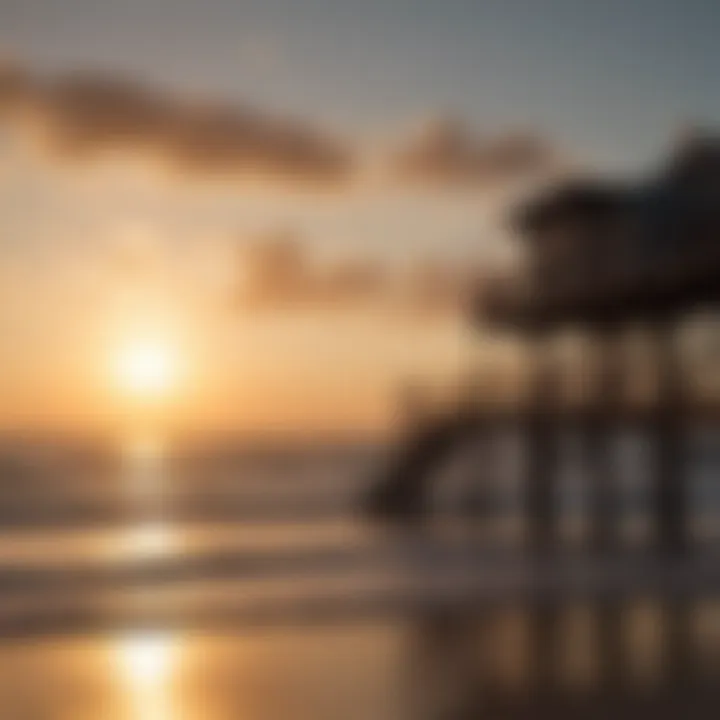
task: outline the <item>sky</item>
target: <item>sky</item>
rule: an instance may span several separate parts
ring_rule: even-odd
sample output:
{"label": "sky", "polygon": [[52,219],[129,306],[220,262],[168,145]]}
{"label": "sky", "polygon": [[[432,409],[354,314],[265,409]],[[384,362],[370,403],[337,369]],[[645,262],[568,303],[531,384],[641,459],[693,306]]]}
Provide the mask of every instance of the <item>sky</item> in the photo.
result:
{"label": "sky", "polygon": [[677,121],[713,121],[720,110],[720,102],[713,84],[720,62],[717,46],[718,5],[711,0],[608,0],[596,3],[573,0],[445,0],[373,0],[360,3],[349,0],[211,0],[202,3],[186,0],[127,0],[120,4],[90,0],[4,0],[0,9],[3,47],[46,69],[97,67],[132,76],[149,77],[167,86],[251,101],[262,107],[316,119],[336,127],[367,134],[382,133],[421,114],[450,110],[481,126],[526,123],[561,136],[584,152],[636,157],[657,150]]}
{"label": "sky", "polygon": [[493,339],[468,327],[458,298],[488,266],[512,253],[505,218],[518,192],[574,171],[641,174],[654,167],[677,136],[690,126],[714,127],[720,118],[718,23],[720,7],[710,0],[648,0],[589,2],[566,0],[365,0],[123,0],[0,0],[0,348],[5,365],[0,382],[0,427],[104,427],[160,412],[123,391],[116,366],[129,347],[152,343],[173,356],[177,385],[164,400],[164,419],[194,430],[253,432],[377,428],[392,422],[394,399],[403,383],[453,378],[488,348],[501,357]]}

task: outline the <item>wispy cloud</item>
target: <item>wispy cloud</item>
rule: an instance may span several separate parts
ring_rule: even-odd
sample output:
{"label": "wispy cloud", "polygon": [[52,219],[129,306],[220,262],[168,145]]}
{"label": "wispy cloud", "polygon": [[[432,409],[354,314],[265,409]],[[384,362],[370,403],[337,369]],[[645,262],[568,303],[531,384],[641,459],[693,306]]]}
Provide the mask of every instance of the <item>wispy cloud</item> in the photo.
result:
{"label": "wispy cloud", "polygon": [[474,287],[480,274],[469,266],[457,267],[429,259],[405,268],[392,267],[378,260],[355,258],[332,263],[317,262],[304,238],[293,232],[284,230],[242,245],[239,258],[236,302],[244,309],[265,312],[288,312],[310,310],[323,312],[376,310],[416,316],[447,316],[459,312],[469,290]]}
{"label": "wispy cloud", "polygon": [[[341,140],[331,133],[294,119],[275,116],[242,104],[186,97],[130,79],[107,74],[85,73],[45,76],[13,63],[0,64],[0,121],[18,128],[54,157],[71,163],[119,152],[157,159],[167,168],[188,176],[227,180],[263,180],[282,185],[318,185],[342,188],[360,179],[383,178],[410,185],[491,190],[513,181],[537,177],[554,170],[559,156],[548,140],[533,132],[484,136],[474,132],[460,121],[446,119],[427,124],[420,133],[404,134],[378,157],[370,158],[350,141]],[[363,171],[380,167],[379,175]]]}
{"label": "wispy cloud", "polygon": [[391,159],[391,169],[401,180],[439,185],[465,185],[487,187],[542,174],[553,169],[558,158],[554,149],[542,136],[529,133],[512,133],[485,137],[473,132],[458,120],[443,119],[429,123],[419,132],[412,135],[399,143],[399,147]]}
{"label": "wispy cloud", "polygon": [[45,149],[66,160],[77,160],[116,150],[148,153],[173,169],[197,175],[236,178],[266,178],[271,180],[338,184],[352,175],[353,156],[344,144],[324,132],[290,119],[272,117],[240,105],[182,98],[137,82],[106,75],[76,74],[52,78],[42,77],[16,65],[0,66],[0,120],[14,123],[40,141]]}

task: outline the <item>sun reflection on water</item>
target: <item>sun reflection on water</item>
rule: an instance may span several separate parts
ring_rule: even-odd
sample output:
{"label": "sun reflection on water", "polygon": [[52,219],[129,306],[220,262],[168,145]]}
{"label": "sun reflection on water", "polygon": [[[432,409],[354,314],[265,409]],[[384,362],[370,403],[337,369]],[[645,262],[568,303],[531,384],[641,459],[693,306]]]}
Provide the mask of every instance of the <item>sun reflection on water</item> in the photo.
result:
{"label": "sun reflection on water", "polygon": [[154,686],[165,681],[172,668],[174,657],[174,639],[170,636],[160,633],[145,633],[132,635],[122,639],[118,649],[118,656],[124,677],[136,687]]}
{"label": "sun reflection on water", "polygon": [[145,559],[177,550],[177,534],[175,528],[163,518],[163,508],[169,491],[165,468],[165,450],[161,441],[151,435],[134,439],[126,444],[124,451],[125,464],[124,479],[127,495],[138,513],[138,520],[124,534],[120,543],[123,549],[136,558]]}
{"label": "sun reflection on water", "polygon": [[126,691],[132,719],[137,720],[170,720],[175,716],[172,707],[172,683],[179,656],[179,640],[175,636],[157,632],[148,632],[128,636],[119,640],[116,650],[118,669]]}
{"label": "sun reflection on water", "polygon": [[126,457],[130,465],[143,466],[151,466],[156,465],[161,462],[164,456],[164,447],[162,441],[158,438],[149,436],[145,437],[134,438],[127,443],[124,449]]}
{"label": "sun reflection on water", "polygon": [[122,541],[123,549],[128,551],[129,555],[141,559],[147,559],[170,554],[177,549],[176,535],[168,525],[162,522],[146,522],[129,530]]}
{"label": "sun reflection on water", "polygon": [[157,495],[163,488],[165,479],[164,466],[164,448],[162,443],[159,439],[152,437],[140,437],[127,442],[123,449],[124,471],[124,480],[129,494],[134,500],[143,499],[147,500],[148,496]]}
{"label": "sun reflection on water", "polygon": [[[114,648],[118,671],[133,720],[171,720],[176,717],[172,707],[172,684],[180,652],[179,636],[151,629],[118,638]],[[128,495],[137,505],[142,519],[128,529],[120,541],[123,550],[139,561],[171,553],[177,548],[175,528],[160,516],[154,516],[158,506],[156,501],[167,493],[163,444],[155,438],[146,437],[129,442],[123,451],[126,463],[125,480]],[[138,600],[142,606],[153,599],[144,594]]]}

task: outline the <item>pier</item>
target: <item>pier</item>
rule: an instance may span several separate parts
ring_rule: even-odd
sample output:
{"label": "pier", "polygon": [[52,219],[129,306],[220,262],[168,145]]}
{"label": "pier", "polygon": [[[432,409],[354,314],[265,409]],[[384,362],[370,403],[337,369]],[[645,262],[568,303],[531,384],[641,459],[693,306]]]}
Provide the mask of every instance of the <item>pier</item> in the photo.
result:
{"label": "pier", "polygon": [[[685,445],[693,427],[720,425],[716,399],[689,395],[681,332],[685,322],[701,313],[712,316],[720,303],[720,142],[697,138],[673,156],[661,173],[636,186],[600,181],[577,181],[552,191],[523,207],[515,219],[526,260],[517,272],[485,284],[479,291],[472,320],[488,332],[501,333],[523,348],[525,363],[522,400],[498,404],[479,399],[416,417],[386,476],[369,492],[365,505],[370,514],[397,523],[432,523],[434,485],[442,481],[442,465],[465,445],[491,446],[500,430],[519,436],[523,457],[522,506],[523,545],[515,550],[529,583],[524,594],[509,581],[503,592],[504,604],[524,607],[529,694],[506,715],[507,705],[487,709],[490,717],[637,717],[637,695],[627,694],[632,658],[628,646],[627,604],[651,596],[657,610],[656,629],[662,637],[660,678],[642,711],[657,717],[708,717],[712,703],[700,688],[707,671],[698,669],[696,617],[703,602],[717,599],[708,575],[698,568],[713,555],[708,547],[691,539],[695,511],[690,501]],[[622,541],[618,465],[612,449],[617,436],[631,428],[641,432],[649,448],[645,470],[651,482],[646,502],[651,534],[634,569],[630,570],[634,551]],[[577,577],[584,577],[594,590],[586,599],[595,630],[596,686],[583,700],[557,685],[557,657],[566,640],[565,618],[576,599]],[[568,552],[561,538],[560,443],[566,429],[571,427],[582,446],[583,474],[587,489],[584,538],[574,559],[579,575],[565,573]],[[627,390],[637,380],[628,363],[628,335],[641,332],[650,355],[642,373],[652,381],[651,397],[637,403]],[[557,343],[571,333],[580,351],[574,372],[587,379],[582,397],[570,401],[561,393],[567,367],[558,363]],[[457,629],[457,617],[428,620],[429,632],[453,664],[470,631]],[[478,691],[488,675],[467,682],[464,706],[453,717],[476,717],[489,695]],[[487,633],[481,633],[484,653],[500,652]],[[496,624],[479,603],[477,615],[485,628]],[[504,478],[489,479],[481,472],[486,493]],[[649,573],[659,579],[651,590],[645,584]],[[686,567],[682,578],[670,569]],[[488,564],[487,577],[499,570]],[[504,568],[518,567],[509,558]],[[443,672],[435,666],[429,676]]]}

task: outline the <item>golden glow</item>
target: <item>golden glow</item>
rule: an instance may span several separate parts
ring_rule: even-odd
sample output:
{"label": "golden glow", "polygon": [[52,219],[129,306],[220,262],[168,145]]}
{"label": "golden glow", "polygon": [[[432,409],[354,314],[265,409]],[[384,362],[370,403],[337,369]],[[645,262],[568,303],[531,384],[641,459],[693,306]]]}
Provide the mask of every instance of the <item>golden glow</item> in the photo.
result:
{"label": "golden glow", "polygon": [[163,682],[171,672],[174,658],[174,645],[172,638],[160,633],[149,633],[130,636],[122,640],[118,649],[118,657],[123,674],[133,685],[151,686]]}
{"label": "golden glow", "polygon": [[149,435],[135,438],[127,442],[123,452],[125,485],[128,493],[138,499],[142,498],[146,506],[155,498],[161,497],[165,486],[164,451],[163,445],[157,436]]}
{"label": "golden glow", "polygon": [[128,343],[118,353],[116,365],[116,373],[119,386],[126,393],[134,397],[146,399],[166,397],[175,387],[178,380],[178,359],[176,351],[170,344],[159,339],[139,339]]}
{"label": "golden glow", "polygon": [[135,469],[148,470],[156,470],[162,463],[164,452],[163,444],[157,437],[151,436],[134,438],[125,445],[124,454],[127,462],[129,466]]}
{"label": "golden glow", "polygon": [[[124,475],[128,495],[141,502],[146,509],[154,509],[157,503],[162,504],[164,494],[166,490],[163,445],[157,437],[149,436],[138,438],[128,443],[125,448],[125,456],[126,462]],[[122,549],[135,557],[147,558],[170,553],[177,548],[177,533],[172,525],[158,519],[141,523],[131,527],[123,536]]]}
{"label": "golden glow", "polygon": [[[176,636],[156,631],[135,633],[119,639],[115,651],[120,675],[125,682],[132,717],[138,720],[170,720],[176,716],[172,707],[172,684],[179,653],[179,640]],[[125,471],[128,494],[142,499],[144,507],[151,509],[155,498],[162,497],[164,482],[164,453],[162,444],[157,436],[147,435],[135,438],[126,445],[125,452],[127,463]],[[142,523],[130,529],[120,543],[123,552],[135,558],[145,559],[171,553],[175,546],[175,533],[171,525],[158,520]],[[153,607],[155,599],[152,590],[138,595],[135,599],[140,609]]]}
{"label": "golden glow", "polygon": [[176,535],[168,525],[158,522],[145,524],[129,530],[122,545],[132,556],[144,559],[167,555],[177,548]]}
{"label": "golden glow", "polygon": [[137,720],[168,720],[176,716],[172,707],[172,682],[179,653],[177,637],[160,633],[143,633],[129,636],[121,639],[116,647],[116,656],[121,677],[125,680],[133,718]]}

